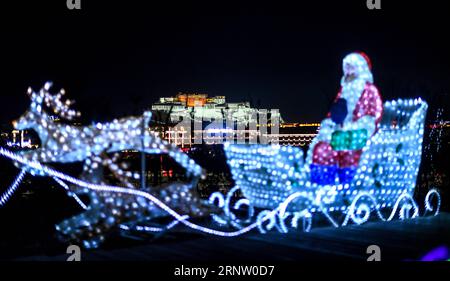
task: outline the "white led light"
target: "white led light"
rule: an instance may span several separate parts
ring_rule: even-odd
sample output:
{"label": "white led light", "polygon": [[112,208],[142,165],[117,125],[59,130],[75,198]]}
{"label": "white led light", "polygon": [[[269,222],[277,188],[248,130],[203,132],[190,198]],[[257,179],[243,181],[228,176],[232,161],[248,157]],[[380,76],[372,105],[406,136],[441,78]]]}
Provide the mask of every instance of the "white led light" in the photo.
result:
{"label": "white led light", "polygon": [[[347,225],[349,221],[360,224],[369,220],[371,212],[375,212],[378,218],[384,221],[391,221],[398,213],[400,219],[413,218],[419,216],[419,209],[413,198],[418,170],[421,161],[423,130],[427,104],[423,101],[412,102],[399,100],[385,103],[384,114],[378,130],[363,149],[354,178],[350,183],[340,184],[322,185],[311,182],[308,162],[304,163],[302,150],[294,147],[289,148],[270,145],[246,145],[225,143],[224,148],[236,186],[232,189],[233,193],[239,188],[251,206],[264,209],[256,218],[257,222],[272,210],[279,210],[278,214],[265,223],[260,222],[258,228],[263,232],[275,228],[282,232],[287,232],[285,221],[290,215],[299,218],[307,214],[322,213],[333,226]],[[425,201],[426,212],[439,213],[440,198],[437,190],[430,190]],[[343,212],[346,217],[341,224],[331,217],[333,212]],[[388,208],[393,209],[387,218],[382,215],[381,210]],[[221,220],[235,221],[236,216],[228,212],[228,217]],[[431,207],[431,202],[433,197],[437,197],[436,207]],[[308,229],[308,222],[304,220],[304,227]],[[224,209],[229,210],[225,202]],[[293,169],[297,173],[289,173]],[[246,225],[237,223],[242,227]]]}
{"label": "white led light", "polygon": [[[391,221],[398,213],[400,220],[419,216],[419,208],[412,197],[421,160],[423,132],[427,104],[419,99],[386,102],[382,110],[381,100],[376,99],[375,109],[372,115],[355,110],[357,114],[349,114],[344,125],[346,130],[366,130],[370,136],[357,159],[351,160],[356,168],[354,172],[344,171],[343,176],[352,179],[346,183],[335,177],[325,184],[314,182],[311,178],[314,148],[319,142],[328,141],[336,130],[333,123],[328,118],[322,122],[320,133],[313,142],[305,160],[301,149],[276,145],[241,145],[224,143],[224,149],[236,186],[225,195],[215,192],[209,199],[209,205],[215,205],[223,210],[223,214],[212,214],[212,218],[219,224],[235,227],[236,231],[224,231],[210,228],[191,222],[186,210],[192,213],[204,213],[195,196],[190,196],[193,184],[173,184],[166,187],[157,196],[148,189],[138,190],[129,182],[130,178],[139,179],[139,175],[126,170],[116,163],[118,156],[104,157],[105,153],[113,153],[128,149],[152,153],[166,153],[197,179],[204,171],[191,159],[176,147],[158,138],[155,134],[143,129],[143,123],[150,120],[151,113],[147,112],[141,117],[131,117],[85,127],[66,125],[56,122],[44,111],[47,106],[63,118],[71,120],[80,114],[69,107],[74,103],[60,100],[65,91],[55,95],[50,94],[51,83],[47,83],[38,93],[27,90],[32,102],[29,110],[15,124],[16,129],[34,129],[38,134],[43,145],[40,149],[22,152],[16,154],[0,147],[0,154],[14,161],[22,170],[12,184],[0,198],[0,206],[4,205],[17,189],[26,174],[52,177],[85,211],[81,214],[65,220],[56,226],[58,231],[70,237],[77,237],[85,247],[97,247],[104,241],[106,232],[115,227],[125,231],[158,232],[170,229],[180,223],[195,230],[218,236],[234,237],[258,228],[262,233],[274,229],[284,233],[288,231],[288,225],[297,229],[301,218],[305,232],[311,230],[313,214],[322,214],[335,227],[347,225],[350,221],[359,225],[369,220],[373,211],[382,221]],[[367,84],[359,81],[351,85],[344,85],[342,94],[348,101],[349,108],[357,108],[360,102],[365,106],[371,105],[368,100],[358,100],[362,90],[372,93],[377,93],[368,65],[357,55],[350,55],[343,62],[351,64]],[[62,163],[83,161],[84,165],[81,179],[64,174],[44,164],[54,162]],[[425,211],[435,215],[439,212],[440,198],[438,191],[431,189],[425,199]],[[93,177],[96,170],[103,166],[108,168],[125,187],[112,185],[102,178]],[[153,218],[167,214],[173,217],[174,221],[163,227],[150,227],[141,224]],[[87,206],[77,195],[86,193],[91,201]],[[332,217],[334,213],[345,216],[342,224]],[[239,190],[245,197],[233,202],[232,198]],[[333,166],[324,167],[322,176],[333,171]],[[387,208],[393,209],[387,218],[382,213]],[[321,162],[327,155],[321,153],[316,156]],[[356,131],[356,140],[364,134]],[[247,210],[245,216],[236,210]]]}

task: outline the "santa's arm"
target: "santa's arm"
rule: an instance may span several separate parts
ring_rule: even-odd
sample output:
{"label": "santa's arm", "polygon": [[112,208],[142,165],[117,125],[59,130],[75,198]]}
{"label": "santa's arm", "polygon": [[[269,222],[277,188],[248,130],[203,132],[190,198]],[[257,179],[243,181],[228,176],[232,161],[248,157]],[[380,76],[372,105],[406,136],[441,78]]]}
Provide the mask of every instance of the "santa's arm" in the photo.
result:
{"label": "santa's arm", "polygon": [[377,126],[381,119],[383,108],[381,97],[377,88],[373,84],[368,84],[364,92],[354,116],[355,121],[344,124],[344,130],[352,130],[367,129],[367,136],[371,136],[376,132]]}

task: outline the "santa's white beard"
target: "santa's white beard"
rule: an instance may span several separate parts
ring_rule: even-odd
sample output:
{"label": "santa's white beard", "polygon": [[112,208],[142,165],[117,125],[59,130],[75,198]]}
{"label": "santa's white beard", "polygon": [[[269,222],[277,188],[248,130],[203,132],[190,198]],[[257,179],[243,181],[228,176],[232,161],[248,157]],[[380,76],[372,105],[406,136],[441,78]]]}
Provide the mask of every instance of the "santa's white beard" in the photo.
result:
{"label": "santa's white beard", "polygon": [[346,82],[342,84],[342,87],[341,98],[345,99],[347,103],[347,107],[348,113],[343,123],[352,122],[353,114],[355,108],[365,88],[366,84],[366,79],[358,78],[354,80],[350,82]]}

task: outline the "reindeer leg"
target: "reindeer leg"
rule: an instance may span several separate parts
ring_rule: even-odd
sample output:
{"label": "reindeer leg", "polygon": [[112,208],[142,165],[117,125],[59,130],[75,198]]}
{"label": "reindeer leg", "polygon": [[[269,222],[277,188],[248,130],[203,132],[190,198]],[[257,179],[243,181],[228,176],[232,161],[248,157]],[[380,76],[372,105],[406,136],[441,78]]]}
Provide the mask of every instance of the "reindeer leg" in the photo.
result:
{"label": "reindeer leg", "polygon": [[102,227],[102,221],[100,208],[103,208],[99,205],[94,208],[91,207],[86,211],[80,214],[67,219],[56,225],[56,229],[60,232],[62,239],[72,241],[77,243],[82,242],[86,248],[92,248],[99,244],[104,238],[102,233],[98,233],[98,229]]}

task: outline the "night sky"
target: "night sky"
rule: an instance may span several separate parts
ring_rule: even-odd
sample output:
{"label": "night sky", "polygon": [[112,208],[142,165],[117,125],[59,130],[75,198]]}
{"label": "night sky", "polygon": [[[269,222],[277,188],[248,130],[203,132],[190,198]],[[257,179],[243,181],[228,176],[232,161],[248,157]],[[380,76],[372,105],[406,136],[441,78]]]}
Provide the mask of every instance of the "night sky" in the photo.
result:
{"label": "night sky", "polygon": [[162,96],[172,96],[181,91],[201,92],[211,95],[226,95],[229,101],[251,101],[254,106],[262,108],[279,108],[286,121],[321,121],[339,87],[342,57],[354,50],[364,50],[372,59],[375,82],[385,99],[421,96],[430,101],[433,107],[444,106],[448,117],[450,85],[449,9],[438,1],[382,1],[382,11],[371,11],[366,8],[366,0],[340,1],[320,1],[316,4],[306,4],[302,1],[279,2],[183,1],[164,1],[165,4],[141,4],[148,1],[82,1],[82,11],[69,11],[62,0],[45,4],[40,1],[21,1],[1,7],[0,32],[1,105],[0,124],[8,123],[24,112],[29,104],[25,92],[28,85],[37,89],[47,80],[54,80],[56,89],[64,86],[69,96],[77,101],[76,108],[81,110],[86,122],[103,121],[132,114],[139,114]]}

